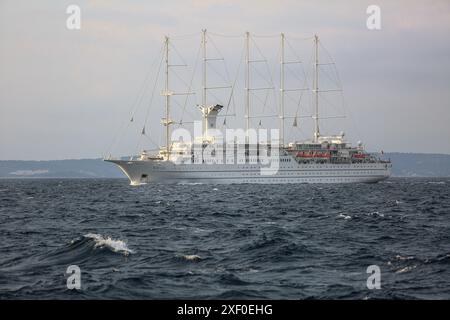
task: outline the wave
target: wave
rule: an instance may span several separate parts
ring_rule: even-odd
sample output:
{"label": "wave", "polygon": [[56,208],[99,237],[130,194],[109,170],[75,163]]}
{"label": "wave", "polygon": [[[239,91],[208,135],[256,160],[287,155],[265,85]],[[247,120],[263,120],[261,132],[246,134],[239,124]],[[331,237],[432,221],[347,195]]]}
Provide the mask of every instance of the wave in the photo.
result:
{"label": "wave", "polygon": [[84,234],[84,238],[91,239],[95,242],[94,247],[95,248],[100,247],[100,248],[104,247],[108,248],[114,252],[123,253],[121,254],[128,255],[134,253],[134,251],[128,248],[127,243],[122,240],[115,240],[110,237],[106,237],[106,238],[101,235],[97,234],[89,233],[85,235]]}
{"label": "wave", "polygon": [[3,272],[18,272],[22,274],[29,272],[34,273],[47,272],[42,270],[59,265],[66,267],[71,264],[80,265],[85,263],[94,264],[98,266],[115,264],[113,255],[118,254],[126,256],[135,252],[128,248],[126,243],[121,240],[115,240],[109,237],[103,237],[102,235],[89,233],[53,250],[31,253],[26,256],[13,258],[3,262],[0,266],[0,274]]}
{"label": "wave", "polygon": [[413,256],[406,256],[396,255],[395,258],[397,260],[412,260],[416,258]]}
{"label": "wave", "polygon": [[394,272],[399,273],[403,273],[408,272],[416,268],[417,266],[418,265],[414,265],[410,266],[407,266],[400,269]]}
{"label": "wave", "polygon": [[183,255],[182,258],[187,261],[195,262],[203,260],[199,255]]}
{"label": "wave", "polygon": [[193,263],[203,261],[204,259],[203,257],[197,254],[176,254],[172,257],[177,261],[188,262]]}
{"label": "wave", "polygon": [[346,220],[353,218],[349,215],[345,215],[347,214],[339,213],[341,214],[337,215],[337,218],[342,218]]}
{"label": "wave", "polygon": [[177,185],[202,185],[205,183],[199,182],[178,182]]}
{"label": "wave", "polygon": [[381,213],[377,211],[373,211],[375,212],[370,212],[366,214],[369,216],[375,216],[384,217],[384,213]]}

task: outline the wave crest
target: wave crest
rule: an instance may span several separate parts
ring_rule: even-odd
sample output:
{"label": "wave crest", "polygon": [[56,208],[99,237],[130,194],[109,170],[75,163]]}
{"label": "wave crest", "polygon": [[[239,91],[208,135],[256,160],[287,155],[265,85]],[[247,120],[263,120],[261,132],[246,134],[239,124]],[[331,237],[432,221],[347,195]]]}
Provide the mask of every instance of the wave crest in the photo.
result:
{"label": "wave crest", "polygon": [[92,239],[95,243],[94,247],[106,247],[110,249],[115,252],[121,253],[125,255],[131,254],[135,252],[134,251],[128,248],[127,243],[122,240],[115,240],[110,237],[103,237],[102,235],[91,233],[87,233],[89,234],[84,235],[85,238]]}

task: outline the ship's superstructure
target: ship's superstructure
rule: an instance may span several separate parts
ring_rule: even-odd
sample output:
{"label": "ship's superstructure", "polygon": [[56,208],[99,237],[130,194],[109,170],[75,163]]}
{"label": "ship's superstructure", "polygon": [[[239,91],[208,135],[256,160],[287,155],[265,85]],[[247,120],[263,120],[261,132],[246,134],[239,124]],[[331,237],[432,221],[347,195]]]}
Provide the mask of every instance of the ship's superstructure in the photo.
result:
{"label": "ship's superstructure", "polygon": [[[245,34],[246,47],[245,96],[245,130],[236,130],[231,138],[220,132],[216,124],[217,118],[224,107],[219,104],[207,104],[207,83],[206,64],[208,60],[206,49],[206,30],[202,31],[203,60],[202,89],[202,103],[199,107],[202,117],[200,134],[191,139],[182,139],[172,140],[171,126],[174,122],[170,117],[171,96],[176,94],[169,89],[169,38],[165,37],[164,51],[165,73],[165,84],[162,94],[165,99],[165,116],[162,120],[162,124],[165,128],[165,145],[157,152],[142,151],[140,155],[126,160],[121,160],[109,158],[104,160],[117,164],[129,178],[132,185],[138,185],[152,182],[161,183],[341,183],[362,182],[371,183],[386,179],[390,176],[391,163],[366,152],[361,142],[353,148],[345,139],[345,134],[327,136],[321,134],[319,118],[319,58],[318,37],[314,35],[314,73],[312,90],[314,113],[314,131],[311,140],[289,142],[285,142],[285,93],[289,90],[304,90],[303,88],[295,89],[286,89],[284,85],[285,73],[285,65],[293,62],[286,61],[284,56],[285,36],[281,33],[279,121],[279,135],[271,138],[270,134],[260,135],[260,131],[252,130],[255,134],[251,136],[250,119],[250,93],[252,89],[250,81],[250,65],[252,61],[249,54],[249,32]],[[296,125],[297,117],[294,118],[294,126]]]}

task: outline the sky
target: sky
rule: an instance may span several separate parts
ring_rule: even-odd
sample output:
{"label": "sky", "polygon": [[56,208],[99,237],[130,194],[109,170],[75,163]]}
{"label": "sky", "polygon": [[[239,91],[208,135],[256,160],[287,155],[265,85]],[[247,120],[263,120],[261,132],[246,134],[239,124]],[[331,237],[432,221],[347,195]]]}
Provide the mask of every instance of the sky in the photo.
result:
{"label": "sky", "polygon": [[[335,83],[337,70],[343,93],[332,94],[321,101],[321,113],[326,116],[346,115],[342,118],[321,120],[321,131],[325,134],[344,132],[351,143],[362,141],[369,151],[441,153],[450,154],[450,2],[445,0],[417,1],[337,1],[197,0],[135,1],[101,0],[42,1],[0,0],[0,160],[32,160],[96,158],[111,154],[119,156],[132,154],[143,148],[153,148],[164,143],[160,123],[164,108],[160,92],[163,81],[157,77],[162,43],[165,35],[169,36],[174,47],[171,51],[174,63],[186,62],[187,68],[177,68],[172,76],[174,89],[187,91],[184,81],[197,93],[187,98],[181,97],[172,105],[174,119],[188,122],[200,119],[200,67],[195,63],[202,29],[208,29],[208,54],[226,59],[208,63],[208,79],[213,86],[235,84],[233,103],[227,109],[227,125],[243,126],[244,94],[244,73],[241,65],[245,31],[252,34],[252,58],[268,60],[253,68],[253,86],[273,86],[277,88],[252,97],[252,114],[276,114],[278,106],[279,58],[280,32],[284,33],[289,43],[288,58],[303,60],[296,70],[296,64],[290,64],[286,87],[303,87],[302,74],[310,75],[312,46],[311,37],[316,33],[320,38],[321,61],[336,63],[323,68],[320,85],[327,90]],[[291,140],[309,139],[312,134],[312,119],[298,117],[299,127],[292,128],[291,119],[286,120],[286,136]],[[286,107],[287,115],[311,115],[311,104],[306,94],[298,108],[299,93],[292,93]],[[369,30],[366,25],[368,5],[379,5],[381,12],[381,30]],[[69,30],[65,24],[69,16],[65,11],[73,3],[81,8],[81,29]],[[208,103],[226,104],[231,92],[224,92],[208,95]],[[254,118],[252,123],[257,126],[260,119],[265,127],[278,127],[277,118]],[[146,137],[139,133],[146,126]]]}

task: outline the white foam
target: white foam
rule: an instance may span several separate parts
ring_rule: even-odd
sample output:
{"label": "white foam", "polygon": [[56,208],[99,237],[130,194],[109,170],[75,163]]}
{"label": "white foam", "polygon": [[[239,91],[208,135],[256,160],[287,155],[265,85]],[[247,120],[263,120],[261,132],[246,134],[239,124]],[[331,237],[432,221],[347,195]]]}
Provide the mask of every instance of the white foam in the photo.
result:
{"label": "white foam", "polygon": [[345,219],[345,220],[353,218],[349,215],[346,215],[342,213],[341,213],[336,217],[341,218]]}
{"label": "white foam", "polygon": [[197,182],[179,182],[176,184],[181,185],[202,185],[205,183]]}
{"label": "white foam", "polygon": [[396,258],[398,260],[411,260],[415,258],[412,256],[406,256],[396,255],[395,259]]}
{"label": "white foam", "polygon": [[102,235],[89,233],[89,234],[84,235],[84,237],[92,239],[95,241],[95,247],[107,247],[111,249],[111,250],[115,252],[119,252],[125,255],[127,255],[131,253],[135,253],[130,249],[128,248],[126,243],[122,240],[115,240],[110,237],[105,238]]}
{"label": "white foam", "polygon": [[367,213],[368,216],[371,216],[376,215],[382,217],[384,217],[384,214],[377,211],[373,212]]}
{"label": "white foam", "polygon": [[416,268],[415,264],[414,266],[408,266],[403,268],[396,271],[396,273],[402,273],[410,271]]}
{"label": "white foam", "polygon": [[201,260],[201,257],[197,255],[184,255],[183,258],[189,261],[197,261]]}

